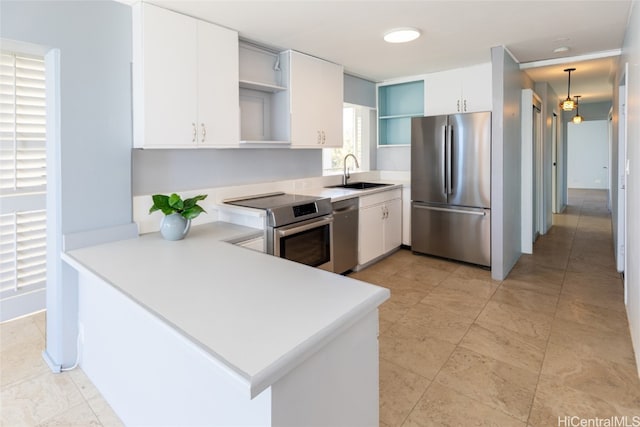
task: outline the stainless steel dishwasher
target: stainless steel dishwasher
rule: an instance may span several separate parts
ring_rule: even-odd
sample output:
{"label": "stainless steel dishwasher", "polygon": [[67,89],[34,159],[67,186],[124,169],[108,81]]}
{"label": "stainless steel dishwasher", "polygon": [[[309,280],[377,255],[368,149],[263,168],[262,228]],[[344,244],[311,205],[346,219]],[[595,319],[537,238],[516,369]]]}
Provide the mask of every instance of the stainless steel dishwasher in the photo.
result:
{"label": "stainless steel dishwasher", "polygon": [[334,223],[333,224],[333,248],[334,272],[341,274],[355,267],[358,261],[358,197],[332,203]]}

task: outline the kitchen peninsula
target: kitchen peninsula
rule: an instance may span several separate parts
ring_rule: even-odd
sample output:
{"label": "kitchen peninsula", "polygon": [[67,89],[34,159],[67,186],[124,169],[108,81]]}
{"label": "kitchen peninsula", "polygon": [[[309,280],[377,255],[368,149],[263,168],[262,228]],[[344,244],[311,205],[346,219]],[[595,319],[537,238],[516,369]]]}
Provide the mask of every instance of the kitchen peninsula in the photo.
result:
{"label": "kitchen peninsula", "polygon": [[389,297],[389,290],[240,247],[227,242],[250,237],[262,231],[237,225],[218,222],[193,227],[187,239],[173,242],[163,240],[157,232],[135,238],[76,250],[64,254],[64,260],[79,273],[80,366],[127,425],[378,425],[378,306]]}

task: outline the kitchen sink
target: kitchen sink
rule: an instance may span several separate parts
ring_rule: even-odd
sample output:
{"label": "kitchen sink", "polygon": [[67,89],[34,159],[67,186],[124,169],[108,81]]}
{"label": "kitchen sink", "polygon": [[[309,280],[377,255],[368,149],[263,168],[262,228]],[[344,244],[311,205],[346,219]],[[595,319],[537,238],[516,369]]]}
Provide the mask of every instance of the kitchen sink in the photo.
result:
{"label": "kitchen sink", "polygon": [[331,186],[325,188],[340,188],[349,189],[364,190],[369,189],[386,186],[390,186],[394,184],[366,182],[353,182],[353,183]]}

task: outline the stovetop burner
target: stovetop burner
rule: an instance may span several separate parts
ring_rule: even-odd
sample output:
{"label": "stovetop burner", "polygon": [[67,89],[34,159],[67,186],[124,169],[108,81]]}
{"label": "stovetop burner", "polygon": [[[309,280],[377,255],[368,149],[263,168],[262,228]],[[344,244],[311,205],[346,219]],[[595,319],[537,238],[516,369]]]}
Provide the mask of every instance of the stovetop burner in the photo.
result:
{"label": "stovetop burner", "polygon": [[278,193],[273,193],[251,196],[245,198],[226,200],[225,203],[240,206],[259,209],[271,209],[284,206],[303,204],[316,201],[322,198],[313,196],[283,193],[282,191]]}

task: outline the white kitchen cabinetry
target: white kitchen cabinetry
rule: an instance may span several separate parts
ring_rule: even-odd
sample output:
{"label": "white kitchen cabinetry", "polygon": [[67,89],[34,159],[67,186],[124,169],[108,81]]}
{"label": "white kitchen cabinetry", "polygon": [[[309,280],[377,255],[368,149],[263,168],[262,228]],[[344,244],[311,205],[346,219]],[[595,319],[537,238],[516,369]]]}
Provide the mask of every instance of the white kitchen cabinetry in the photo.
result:
{"label": "white kitchen cabinetry", "polygon": [[365,196],[359,198],[359,223],[358,264],[363,265],[390,252],[401,245],[402,235],[402,213],[401,190],[396,189]]}
{"label": "white kitchen cabinetry", "polygon": [[236,32],[199,20],[145,3],[138,3],[133,6],[133,99],[134,148],[187,148],[237,146],[239,139],[238,39]]}
{"label": "white kitchen cabinetry", "polygon": [[291,148],[328,148],[343,147],[343,129],[342,125],[343,105],[343,89],[344,79],[342,66],[294,51],[288,51],[289,58],[290,74],[289,86],[290,94],[291,128]]}
{"label": "white kitchen cabinetry", "polygon": [[490,62],[473,66],[444,71],[425,75],[424,115],[428,116],[483,111],[490,111],[492,107],[492,70]]}

